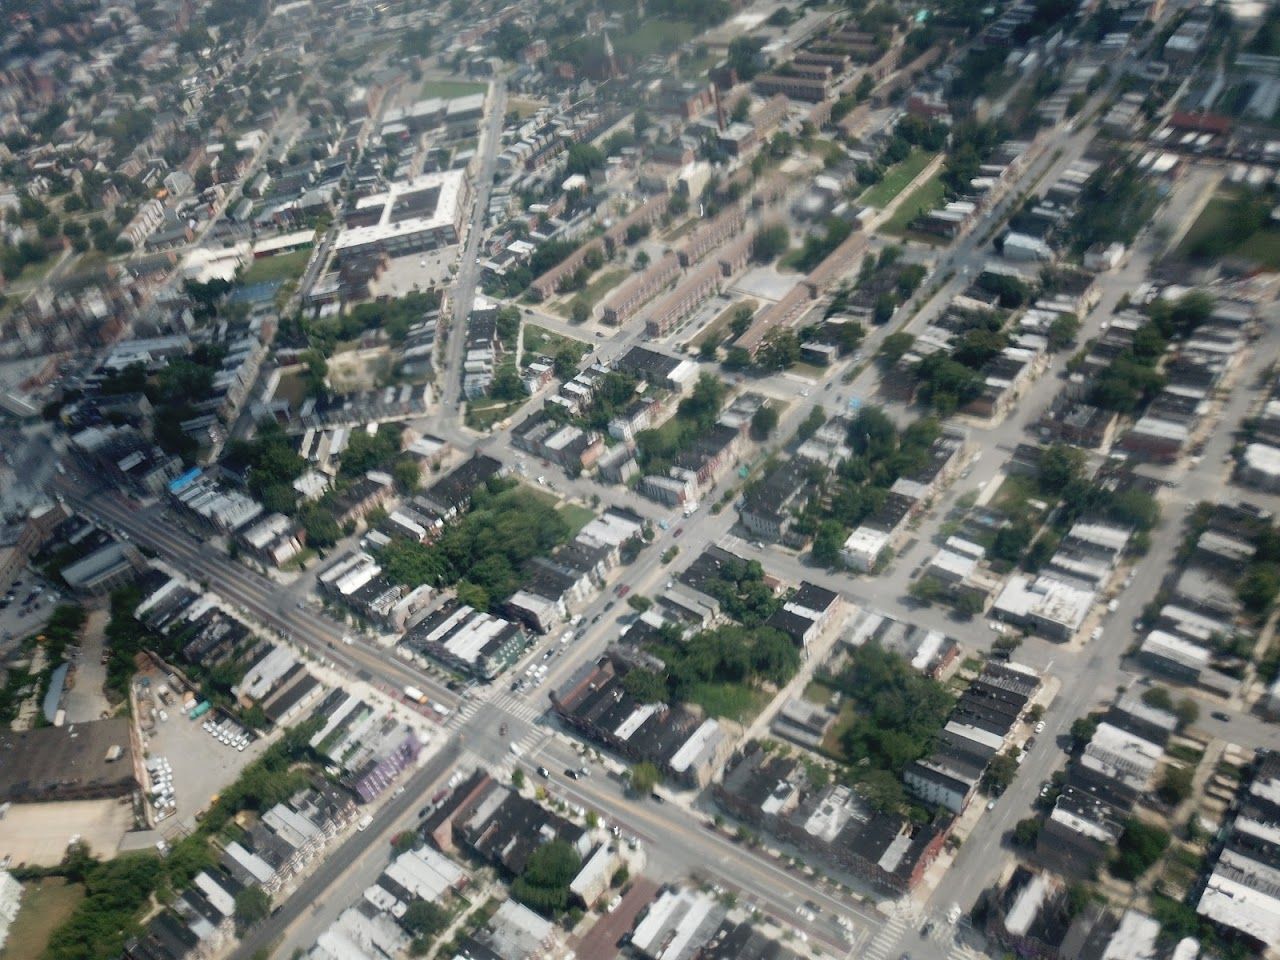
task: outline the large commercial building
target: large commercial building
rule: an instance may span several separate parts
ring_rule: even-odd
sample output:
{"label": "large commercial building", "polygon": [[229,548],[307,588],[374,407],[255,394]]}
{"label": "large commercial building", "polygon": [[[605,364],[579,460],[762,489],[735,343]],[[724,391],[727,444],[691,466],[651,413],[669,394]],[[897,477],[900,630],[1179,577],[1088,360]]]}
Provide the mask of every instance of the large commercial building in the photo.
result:
{"label": "large commercial building", "polygon": [[390,256],[399,256],[448,246],[458,242],[469,204],[470,187],[465,171],[451,170],[426,174],[392,184],[387,191],[362,198],[346,219],[346,226],[339,234],[334,245],[335,256],[340,260],[370,253],[384,253]]}

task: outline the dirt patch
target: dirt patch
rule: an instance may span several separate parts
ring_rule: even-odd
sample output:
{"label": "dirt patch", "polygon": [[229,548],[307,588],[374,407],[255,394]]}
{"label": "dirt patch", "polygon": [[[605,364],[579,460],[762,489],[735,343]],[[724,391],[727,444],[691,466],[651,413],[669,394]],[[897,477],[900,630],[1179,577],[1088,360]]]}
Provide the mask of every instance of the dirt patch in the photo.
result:
{"label": "dirt patch", "polygon": [[95,856],[106,859],[114,856],[125,833],[133,827],[132,803],[108,798],[104,800],[12,805],[0,822],[0,856],[10,856],[14,864],[52,866],[61,862],[73,835],[77,833]]}
{"label": "dirt patch", "polygon": [[103,691],[106,680],[106,669],[102,662],[105,627],[108,619],[108,612],[104,609],[96,609],[89,612],[74,673],[74,685],[66,691],[63,700],[67,723],[79,723],[97,720],[109,706]]}
{"label": "dirt patch", "polygon": [[54,930],[70,916],[75,907],[86,893],[81,884],[69,884],[63,877],[50,877],[24,885],[20,909],[10,928],[7,941],[0,953],[0,960],[37,960],[43,953]]}
{"label": "dirt patch", "polygon": [[378,347],[373,349],[348,351],[336,354],[328,360],[328,370],[329,380],[335,392],[342,393],[373,389],[379,386],[390,370],[391,360],[389,349],[385,347]]}

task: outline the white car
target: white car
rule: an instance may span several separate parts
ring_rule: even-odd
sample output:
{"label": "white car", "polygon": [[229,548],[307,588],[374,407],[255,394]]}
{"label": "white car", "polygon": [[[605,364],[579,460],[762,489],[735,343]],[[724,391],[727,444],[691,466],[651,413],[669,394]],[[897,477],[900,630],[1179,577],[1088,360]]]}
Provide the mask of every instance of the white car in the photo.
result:
{"label": "white car", "polygon": [[954,925],[960,918],[962,911],[960,905],[957,903],[953,903],[949,909],[947,915],[947,922]]}
{"label": "white car", "polygon": [[1043,732],[1045,728],[1045,722],[1042,720],[1035,722],[1034,728],[1034,732],[1038,734]]}

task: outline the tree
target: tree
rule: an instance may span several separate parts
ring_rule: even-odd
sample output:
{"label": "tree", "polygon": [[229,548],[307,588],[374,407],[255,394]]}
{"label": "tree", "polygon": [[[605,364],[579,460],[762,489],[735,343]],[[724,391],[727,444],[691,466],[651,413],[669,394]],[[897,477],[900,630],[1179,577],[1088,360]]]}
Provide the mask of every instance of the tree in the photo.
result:
{"label": "tree", "polygon": [[331,511],[316,502],[305,506],[299,513],[299,518],[303,525],[309,546],[320,548],[333,546],[341,539],[342,533]]}
{"label": "tree", "polygon": [[844,527],[835,520],[825,520],[819,526],[814,536],[811,552],[811,558],[814,564],[827,568],[835,568],[841,564],[841,551],[847,536]]}
{"label": "tree", "polygon": [[738,304],[731,315],[729,325],[731,333],[735,338],[742,335],[751,325],[754,314],[752,307],[745,304]]}
{"label": "tree", "polygon": [[260,886],[250,885],[243,888],[236,893],[234,899],[234,913],[237,929],[242,932],[250,928],[265,918],[270,913],[270,897]]}
{"label": "tree", "polygon": [[982,787],[987,794],[997,796],[1003,793],[1012,782],[1016,774],[1018,766],[1017,760],[1018,748],[1014,747],[1009,751],[997,755],[990,760],[982,778]]}
{"label": "tree", "polygon": [[574,847],[564,840],[556,839],[543,844],[529,856],[524,870],[512,885],[512,893],[515,898],[532,909],[549,914],[561,911],[568,905],[570,884],[580,869],[581,859]]}
{"label": "tree", "polygon": [[1247,610],[1256,616],[1260,616],[1268,611],[1280,590],[1280,565],[1273,563],[1253,563],[1246,571],[1237,588],[1237,594]]}
{"label": "tree", "polygon": [[410,935],[416,937],[434,937],[447,928],[449,921],[449,913],[434,902],[415,898],[408,906],[400,920],[401,924]]}
{"label": "tree", "polygon": [[644,761],[636,764],[631,768],[629,782],[631,791],[638,796],[648,796],[661,781],[661,773],[653,763]]}
{"label": "tree", "polygon": [[202,193],[213,185],[214,179],[211,167],[207,164],[203,164],[196,169],[193,179],[196,191]]}
{"label": "tree", "polygon": [[1015,826],[1013,836],[1013,842],[1020,847],[1034,848],[1042,826],[1039,819],[1033,817],[1020,820]]}
{"label": "tree", "polygon": [[483,586],[465,581],[460,581],[455,589],[458,601],[480,611],[486,611],[490,604],[490,596]]}
{"label": "tree", "polygon": [[767,403],[759,407],[752,417],[750,427],[751,438],[759,442],[764,442],[770,437],[777,426],[779,417],[776,409],[771,405]]}
{"label": "tree", "polygon": [[859,102],[865,101],[871,94],[874,89],[875,82],[869,73],[864,73],[857,86],[854,93],[855,98]]}
{"label": "tree", "polygon": [[914,343],[914,338],[911,334],[903,332],[896,332],[885,337],[877,353],[877,357],[887,366],[891,366],[897,363],[912,347]]}
{"label": "tree", "polygon": [[651,670],[643,668],[634,668],[624,676],[622,683],[624,691],[635,700],[643,704],[659,703],[666,701],[669,697],[666,681],[663,676]]}
{"label": "tree", "polygon": [[1175,806],[1187,799],[1192,795],[1194,768],[1189,766],[1169,766],[1166,771],[1157,789],[1157,793],[1161,800],[1170,806]]}
{"label": "tree", "polygon": [[574,348],[566,345],[558,350],[554,359],[554,371],[557,377],[563,380],[570,380],[577,374],[578,354]]}
{"label": "tree", "polygon": [[523,769],[519,767],[515,767],[512,772],[511,777],[511,781],[516,790],[519,791],[523,789],[525,782],[525,774]]}
{"label": "tree", "polygon": [[800,343],[795,333],[788,329],[775,329],[768,336],[758,352],[756,363],[764,371],[778,371],[788,369],[800,360]]}
{"label": "tree", "polygon": [[627,598],[627,602],[630,607],[635,610],[642,613],[652,608],[653,602],[650,598],[640,594],[633,593]]}
{"label": "tree", "polygon": [[1040,456],[1038,468],[1038,480],[1041,490],[1048,494],[1059,495],[1083,475],[1085,456],[1083,451],[1065,443],[1054,443],[1043,450]]}
{"label": "tree", "polygon": [[797,430],[798,437],[803,441],[813,436],[827,422],[822,406],[815,406],[810,412]]}
{"label": "tree", "polygon": [[566,173],[571,175],[576,174],[588,175],[593,170],[603,168],[605,161],[603,153],[597,148],[588,144],[575,143],[570,146],[567,153]]}
{"label": "tree", "polygon": [[1073,741],[1073,747],[1078,750],[1091,741],[1097,729],[1098,721],[1093,715],[1076,718],[1070,728],[1070,735]]}
{"label": "tree", "polygon": [[735,371],[748,369],[752,364],[752,359],[750,353],[743,348],[735,346],[731,346],[726,352],[722,365],[726,370]]}
{"label": "tree", "polygon": [[588,303],[580,297],[573,299],[571,307],[571,321],[575,324],[582,324],[587,322],[591,317],[591,309]]}
{"label": "tree", "polygon": [[787,252],[790,245],[790,235],[786,225],[779,223],[773,223],[762,227],[754,236],[751,243],[751,254],[753,259],[760,263],[770,263]]}
{"label": "tree", "polygon": [[410,458],[406,458],[397,461],[392,468],[392,473],[397,489],[407,495],[416,492],[421,484],[422,472],[417,462]]}
{"label": "tree", "polygon": [[735,123],[745,122],[749,116],[750,104],[748,96],[745,95],[740,97],[735,103],[732,110],[730,120]]}
{"label": "tree", "polygon": [[1080,327],[1080,321],[1073,316],[1065,314],[1059,314],[1051,323],[1047,332],[1048,344],[1051,350],[1060,351],[1074,344]]}
{"label": "tree", "polygon": [[758,73],[761,66],[760,52],[764,44],[764,39],[745,35],[737,37],[730,42],[728,49],[728,66],[736,73],[739,82],[748,82]]}
{"label": "tree", "polygon": [[1175,706],[1174,712],[1178,719],[1178,730],[1183,730],[1195,723],[1199,717],[1199,706],[1196,701],[1188,697],[1182,697]]}
{"label": "tree", "polygon": [[1162,856],[1170,841],[1170,834],[1165,830],[1146,824],[1134,817],[1130,817],[1125,822],[1124,828],[1117,845],[1117,854],[1110,866],[1110,871],[1115,877],[1132,882],[1142,876]]}
{"label": "tree", "polygon": [[1172,713],[1174,709],[1174,703],[1171,693],[1167,688],[1158,685],[1147,688],[1140,697],[1143,703],[1157,709]]}

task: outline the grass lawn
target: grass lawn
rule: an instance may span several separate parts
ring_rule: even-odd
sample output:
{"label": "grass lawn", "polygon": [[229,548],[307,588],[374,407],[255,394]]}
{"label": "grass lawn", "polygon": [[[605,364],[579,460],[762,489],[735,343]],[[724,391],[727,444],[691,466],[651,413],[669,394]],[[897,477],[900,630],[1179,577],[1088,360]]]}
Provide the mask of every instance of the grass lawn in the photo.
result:
{"label": "grass lawn", "polygon": [[721,683],[700,683],[691,688],[690,700],[702,707],[709,716],[726,718],[740,723],[748,723],[769,700],[768,694],[739,684]]}
{"label": "grass lawn", "polygon": [[57,262],[57,256],[51,255],[42,261],[27,264],[19,274],[10,282],[9,289],[16,290],[36,287],[52,269]]}
{"label": "grass lawn", "polygon": [[907,158],[889,168],[880,182],[868,188],[859,198],[860,203],[880,209],[884,208],[924,170],[936,155],[916,147]]}
{"label": "grass lawn", "polygon": [[823,706],[830,702],[832,692],[831,688],[820,682],[816,681],[812,681],[806,687],[803,694],[804,699],[816,705]]}
{"label": "grass lawn", "polygon": [[665,234],[663,238],[667,243],[671,243],[693,231],[698,226],[703,222],[697,217],[689,217]]}
{"label": "grass lawn", "polygon": [[[1189,229],[1176,250],[1176,256],[1191,260],[1193,251],[1202,243],[1227,230],[1233,216],[1233,207],[1238,197],[1232,190],[1220,190],[1209,202]],[[1226,250],[1227,254],[1249,259],[1268,269],[1280,269],[1280,230],[1268,224],[1249,237]]]}
{"label": "grass lawn", "polygon": [[488,89],[486,84],[471,81],[428,79],[423,81],[419,89],[419,98],[428,98],[435,97],[447,100],[484,92]]}
{"label": "grass lawn", "polygon": [[38,960],[43,954],[51,933],[69,917],[86,892],[81,884],[68,884],[62,877],[50,877],[25,885],[19,913],[11,926],[3,952],[4,960]]}
{"label": "grass lawn", "polygon": [[841,146],[830,139],[815,137],[804,144],[805,150],[813,156],[822,161],[825,165],[829,163],[834,164],[844,159],[847,155]]}
{"label": "grass lawn", "polygon": [[302,275],[312,254],[311,247],[292,252],[264,257],[253,261],[245,271],[240,281],[246,286],[278,280],[292,280]]}
{"label": "grass lawn", "polygon": [[566,503],[558,508],[558,512],[568,524],[570,532],[569,536],[573,538],[588,523],[595,518],[596,514],[593,510],[574,503]]}
{"label": "grass lawn", "polygon": [[507,108],[508,112],[514,112],[522,119],[526,119],[536,113],[538,109],[546,105],[543,101],[518,98],[510,98],[507,103]]}
{"label": "grass lawn", "polygon": [[623,269],[601,271],[573,300],[581,297],[589,306],[594,307],[609,291],[620,284],[630,271]]}
{"label": "grass lawn", "polygon": [[489,406],[474,406],[468,404],[466,415],[466,424],[473,429],[481,431],[487,431],[496,423],[517,410],[523,404],[524,400],[518,400],[508,403],[501,403]]}
{"label": "grass lawn", "polygon": [[759,306],[758,301],[749,298],[731,305],[724,310],[709,324],[700,332],[693,342],[694,347],[700,347],[709,340],[719,342],[728,334],[728,328],[734,314],[740,306],[746,306],[750,308],[753,314]]}
{"label": "grass lawn", "polygon": [[[945,195],[945,189],[940,171],[920,186],[902,201],[891,218],[880,227],[881,232],[900,235],[908,233],[908,225],[919,214],[939,207]],[[921,235],[922,239],[927,239],[933,243],[943,243],[947,242],[944,238]]]}
{"label": "grass lawn", "polygon": [[301,371],[282,373],[272,399],[287,399],[295,410],[300,407],[307,395],[307,385]]}
{"label": "grass lawn", "polygon": [[842,703],[835,722],[828,731],[821,744],[821,751],[837,761],[843,762],[847,760],[842,742],[843,735],[853,724],[856,718],[855,706],[851,701],[846,700]]}
{"label": "grass lawn", "polygon": [[685,21],[672,20],[648,19],[632,32],[610,35],[616,54],[630,54],[641,60],[657,53],[673,51],[682,44],[693,37],[697,31],[693,24]]}
{"label": "grass lawn", "polygon": [[569,347],[575,351],[579,359],[591,350],[590,343],[563,336],[533,324],[525,324],[523,328],[523,353],[525,360],[537,355],[555,356],[562,348]]}

